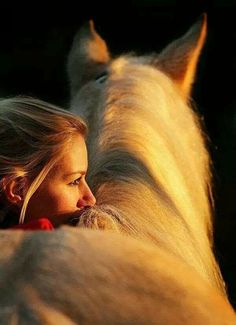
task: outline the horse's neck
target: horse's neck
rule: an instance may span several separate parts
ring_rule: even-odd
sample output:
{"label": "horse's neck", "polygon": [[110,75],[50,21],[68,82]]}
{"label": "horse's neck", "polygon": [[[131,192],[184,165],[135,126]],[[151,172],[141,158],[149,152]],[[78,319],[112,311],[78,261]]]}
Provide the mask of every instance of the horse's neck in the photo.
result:
{"label": "horse's neck", "polygon": [[141,80],[139,86],[133,86],[128,77],[124,78],[126,85],[123,90],[119,89],[120,84],[113,82],[111,86],[112,90],[107,92],[107,104],[103,120],[95,138],[93,132],[89,142],[92,160],[90,165],[91,173],[91,179],[97,189],[96,195],[99,204],[109,204],[121,210],[125,218],[129,223],[137,236],[157,243],[184,260],[212,283],[224,290],[219,271],[211,250],[211,243],[208,235],[212,232],[211,213],[207,190],[210,181],[209,160],[197,118],[191,110],[183,101],[168,79],[158,73],[153,75],[152,82]]}

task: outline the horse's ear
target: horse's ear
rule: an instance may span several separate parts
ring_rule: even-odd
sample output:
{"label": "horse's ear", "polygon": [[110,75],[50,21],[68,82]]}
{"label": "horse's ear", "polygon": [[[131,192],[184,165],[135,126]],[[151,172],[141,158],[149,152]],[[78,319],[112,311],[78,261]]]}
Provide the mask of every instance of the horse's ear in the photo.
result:
{"label": "horse's ear", "polygon": [[94,27],[94,23],[93,20],[91,20],[83,26],[75,38],[75,42],[79,41],[80,45],[78,49],[80,51],[80,55],[86,56],[85,57],[89,60],[99,63],[107,63],[109,59],[109,54],[106,43],[105,42],[96,31]]}
{"label": "horse's ear", "polygon": [[110,59],[109,51],[105,42],[98,34],[94,28],[94,24],[92,20],[83,25],[76,35],[74,39],[73,43],[68,59],[68,71],[69,79],[71,83],[71,87],[72,95],[86,82],[93,78],[95,78],[105,70],[106,66]]}
{"label": "horse's ear", "polygon": [[159,54],[157,62],[159,68],[160,68],[176,82],[180,88],[183,95],[186,99],[188,98],[191,90],[191,86],[194,80],[198,59],[205,40],[206,36],[207,25],[206,14],[203,14],[200,18],[188,31],[184,36],[174,41],[170,44]]}

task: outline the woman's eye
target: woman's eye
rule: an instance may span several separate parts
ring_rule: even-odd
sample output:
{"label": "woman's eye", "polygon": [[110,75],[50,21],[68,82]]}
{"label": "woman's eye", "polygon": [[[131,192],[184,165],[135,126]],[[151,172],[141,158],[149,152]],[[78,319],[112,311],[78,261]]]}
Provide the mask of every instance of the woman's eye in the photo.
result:
{"label": "woman's eye", "polygon": [[81,181],[82,177],[80,177],[70,183],[69,184],[69,185],[74,186],[79,185],[80,181]]}

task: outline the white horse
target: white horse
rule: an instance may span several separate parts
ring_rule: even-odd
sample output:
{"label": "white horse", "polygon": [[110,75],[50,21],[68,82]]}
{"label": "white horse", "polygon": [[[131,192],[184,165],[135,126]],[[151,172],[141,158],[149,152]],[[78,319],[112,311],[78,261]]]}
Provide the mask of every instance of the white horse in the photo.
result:
{"label": "white horse", "polygon": [[[69,72],[72,88],[72,109],[87,119],[90,129],[90,135],[88,139],[91,171],[90,176],[97,198],[98,206],[85,212],[78,223],[78,228],[66,227],[50,232],[28,232],[8,230],[0,231],[0,324],[9,324],[195,324],[236,324],[236,317],[227,299],[218,267],[212,252],[212,228],[209,198],[210,184],[209,159],[197,116],[187,104],[191,84],[198,56],[205,37],[206,23],[204,19],[196,24],[184,37],[173,43],[160,54],[143,57],[123,56],[111,62],[104,41],[96,34],[92,23],[81,30],[75,40],[69,59]],[[98,228],[102,231],[86,228]]]}
{"label": "white horse", "polygon": [[80,225],[102,228],[113,228],[122,233],[151,242],[183,260],[186,264],[192,267],[205,279],[224,293],[224,284],[212,250],[212,219],[210,158],[206,148],[206,143],[199,118],[190,105],[190,92],[193,81],[197,63],[206,35],[206,19],[204,15],[185,35],[168,45],[161,53],[138,57],[131,55],[124,55],[113,60],[111,59],[105,42],[96,32],[92,22],[80,30],[76,37],[69,57],[68,66],[69,77],[71,84],[71,110],[86,119],[89,126],[89,134],[88,143],[90,159],[90,172],[89,179],[96,196],[98,206],[81,218]]}

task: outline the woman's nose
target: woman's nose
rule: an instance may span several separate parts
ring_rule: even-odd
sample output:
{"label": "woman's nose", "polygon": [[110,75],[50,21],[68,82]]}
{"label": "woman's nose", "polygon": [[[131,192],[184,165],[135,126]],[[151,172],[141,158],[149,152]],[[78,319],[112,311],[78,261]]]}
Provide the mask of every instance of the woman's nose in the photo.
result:
{"label": "woman's nose", "polygon": [[81,197],[80,198],[78,201],[78,205],[77,203],[78,208],[83,208],[87,206],[94,206],[96,203],[96,199],[87,183],[85,182]]}

